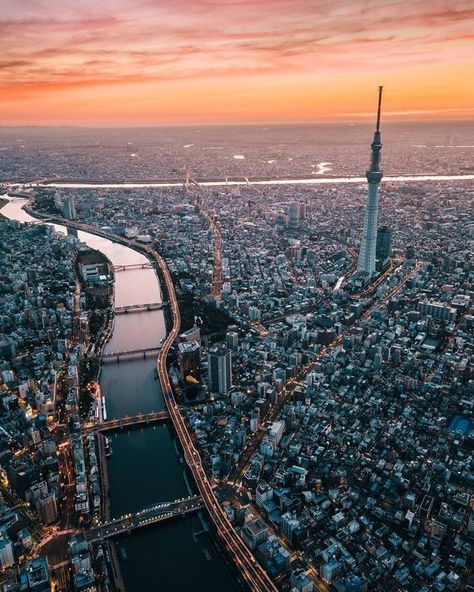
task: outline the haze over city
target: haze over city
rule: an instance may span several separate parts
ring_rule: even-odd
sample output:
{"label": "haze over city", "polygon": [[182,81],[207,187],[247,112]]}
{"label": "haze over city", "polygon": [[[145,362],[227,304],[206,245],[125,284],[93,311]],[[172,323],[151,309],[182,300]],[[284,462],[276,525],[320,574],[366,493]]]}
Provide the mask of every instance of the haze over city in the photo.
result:
{"label": "haze over city", "polygon": [[181,0],[0,0],[0,485],[0,592],[474,592],[474,112],[473,108],[474,6],[469,1]]}

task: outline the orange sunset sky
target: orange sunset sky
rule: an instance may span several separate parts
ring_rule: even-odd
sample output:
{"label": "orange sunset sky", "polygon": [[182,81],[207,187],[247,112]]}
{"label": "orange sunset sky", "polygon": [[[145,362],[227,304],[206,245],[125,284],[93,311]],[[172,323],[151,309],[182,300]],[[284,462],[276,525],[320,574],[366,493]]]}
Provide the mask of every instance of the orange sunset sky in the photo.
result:
{"label": "orange sunset sky", "polygon": [[167,124],[361,120],[374,113],[377,84],[385,84],[384,113],[385,119],[474,119],[474,0],[329,0],[0,0],[0,125],[154,125]]}

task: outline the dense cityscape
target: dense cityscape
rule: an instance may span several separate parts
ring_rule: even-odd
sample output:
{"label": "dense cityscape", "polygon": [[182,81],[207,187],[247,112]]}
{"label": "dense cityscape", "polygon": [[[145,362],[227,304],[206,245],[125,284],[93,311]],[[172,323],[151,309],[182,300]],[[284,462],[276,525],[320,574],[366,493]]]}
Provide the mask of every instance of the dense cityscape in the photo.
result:
{"label": "dense cityscape", "polygon": [[0,592],[474,592],[474,5],[472,0],[66,0],[0,0]]}
{"label": "dense cityscape", "polygon": [[[148,526],[160,541],[160,523],[197,512],[215,560],[225,564],[223,571],[244,589],[304,591],[437,590],[474,590],[472,573],[473,505],[473,270],[472,263],[474,190],[469,179],[383,182],[379,163],[381,143],[378,122],[365,183],[250,185],[204,187],[190,170],[179,187],[100,188],[61,187],[45,184],[4,184],[1,227],[1,525],[0,553],[2,590],[122,590],[127,583],[128,559],[123,540]],[[187,492],[173,499],[158,499],[120,514],[114,508],[116,489],[109,476],[118,430],[132,437],[171,422],[178,436],[174,456],[188,465]],[[126,414],[113,404],[115,392],[106,376],[125,367],[128,374],[154,368],[151,389],[154,404],[134,408]],[[116,334],[144,324],[158,322],[160,339],[144,340],[135,334],[117,344]],[[135,253],[135,259],[118,262],[89,237],[95,235]],[[162,288],[150,295],[139,283],[144,274]],[[134,297],[124,300],[120,279],[125,277]],[[213,555],[203,546],[207,562]]]}

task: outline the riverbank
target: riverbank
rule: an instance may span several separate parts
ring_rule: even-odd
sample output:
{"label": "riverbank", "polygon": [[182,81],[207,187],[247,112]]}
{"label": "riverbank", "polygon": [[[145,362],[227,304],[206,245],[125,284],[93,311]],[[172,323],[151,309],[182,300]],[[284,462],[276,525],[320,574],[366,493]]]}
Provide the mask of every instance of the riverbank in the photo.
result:
{"label": "riverbank", "polygon": [[[110,521],[112,517],[111,509],[110,486],[105,441],[105,436],[99,432],[96,436],[96,445],[100,477],[102,502],[101,506],[102,521]],[[113,289],[109,299],[108,311],[106,317],[105,325],[99,335],[97,335],[97,340],[94,344],[94,352],[96,356],[101,356],[112,337],[115,325],[115,316],[113,311],[115,304],[115,274],[113,274]],[[116,546],[112,540],[107,540],[105,544],[109,554],[111,570],[111,574],[116,592],[125,592],[126,588],[122,573]],[[31,198],[23,208],[32,217],[38,219],[48,218],[48,221],[52,221],[67,227],[77,228],[69,221],[59,217],[54,220],[34,210],[34,198]],[[100,382],[100,376],[102,369],[101,363],[99,362],[95,378],[101,391]],[[103,256],[111,270],[113,269],[113,263],[102,253]],[[101,399],[98,404],[102,405],[102,394]]]}
{"label": "riverbank", "polygon": [[[140,592],[144,589],[150,589],[150,582],[155,582],[159,572],[160,589],[167,592],[191,589],[197,581],[205,581],[208,592],[238,592],[235,576],[230,575],[226,562],[207,534],[193,538],[193,533],[203,529],[199,519],[191,515],[188,519],[178,520],[150,529],[135,531],[132,535],[119,538],[112,546],[119,545],[117,555],[127,592]],[[182,457],[176,453],[175,444],[176,436],[168,422],[157,426],[112,434],[113,455],[107,461],[111,499],[111,516],[115,517],[138,510],[153,503],[181,498],[188,494]],[[164,402],[154,373],[155,361],[150,358],[106,364],[102,368],[101,387],[107,400],[108,417],[118,418],[128,415],[162,409]],[[160,342],[166,335],[164,323],[163,310],[116,316],[112,339],[105,348],[123,351],[141,344],[148,346]],[[161,290],[158,296],[158,278],[154,270],[150,268],[116,273],[116,299],[121,305],[162,300]],[[78,230],[79,239],[107,253],[115,266],[143,261],[137,252],[110,242],[109,237],[100,237]],[[29,221],[19,202],[9,209],[9,217]],[[65,232],[56,223],[56,229]],[[183,570],[183,556],[186,566]],[[211,557],[204,553],[203,547]],[[86,228],[92,232],[96,229]]]}
{"label": "riverbank", "polygon": [[[277,590],[266,572],[255,560],[253,556],[235,530],[222,506],[217,499],[213,488],[205,472],[199,453],[194,445],[186,424],[176,403],[167,368],[167,360],[170,349],[179,333],[181,325],[180,311],[171,275],[165,260],[158,252],[146,245],[142,245],[114,235],[100,229],[96,229],[88,225],[75,222],[69,224],[81,230],[103,235],[113,241],[121,242],[143,254],[151,261],[164,282],[164,291],[169,302],[172,321],[172,326],[165,339],[156,361],[156,370],[159,378],[164,399],[167,409],[184,453],[184,458],[190,470],[219,538],[229,554],[242,579],[252,582],[251,588],[260,592],[273,592]],[[64,220],[52,216],[51,221],[60,223]]]}
{"label": "riverbank", "polygon": [[6,217],[1,213],[1,209],[8,203],[8,200],[3,198],[0,198],[0,218],[6,219]]}
{"label": "riverbank", "polygon": [[[101,434],[96,434],[96,444],[98,467],[100,476],[101,492],[101,520],[110,520],[110,501],[109,482],[104,442],[104,436]],[[114,299],[114,293],[112,292],[104,325],[94,341],[94,350],[97,355],[101,355],[107,344],[113,332],[114,317],[113,313]],[[109,552],[110,564],[110,570],[116,592],[125,592],[125,587],[115,547],[111,541],[106,541],[105,544]],[[27,206],[23,209],[33,218],[38,219],[40,218],[28,202]],[[94,370],[94,375],[87,378],[98,382],[101,368],[100,362]],[[0,208],[8,203],[8,199],[2,199],[3,205],[0,201]],[[76,273],[79,278],[79,268],[77,264],[75,265]],[[111,267],[111,262],[103,255],[104,258]],[[83,382],[79,375],[79,385]],[[61,221],[66,228],[68,223]],[[101,385],[97,384],[99,392]],[[101,401],[96,402],[100,405]]]}
{"label": "riverbank", "polygon": [[[269,179],[257,178],[253,179],[241,178],[235,178],[202,180],[195,183],[199,186],[206,187],[245,186],[304,185],[339,184],[354,184],[361,183],[366,184],[366,177],[356,177],[352,176],[338,177],[325,176],[314,178],[277,178]],[[3,185],[8,188],[21,186],[29,188],[42,187],[48,187],[66,189],[113,189],[162,188],[183,188],[183,182],[178,180],[166,180],[162,181],[107,183],[48,182],[41,183],[27,182],[4,181]],[[385,182],[394,182],[398,183],[411,182],[440,181],[474,181],[474,174],[455,175],[421,174],[419,175],[397,175],[384,177]]]}

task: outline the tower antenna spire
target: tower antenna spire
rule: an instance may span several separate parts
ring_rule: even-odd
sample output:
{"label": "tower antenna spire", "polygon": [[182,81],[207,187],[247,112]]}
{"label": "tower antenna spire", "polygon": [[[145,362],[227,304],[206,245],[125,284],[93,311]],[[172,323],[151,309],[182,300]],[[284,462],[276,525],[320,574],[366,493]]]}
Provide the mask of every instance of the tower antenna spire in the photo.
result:
{"label": "tower antenna spire", "polygon": [[383,90],[383,86],[379,86],[378,108],[377,113],[376,131],[379,132],[380,130],[380,126],[381,106],[382,96]]}
{"label": "tower antenna spire", "polygon": [[376,128],[371,146],[371,160],[369,170],[366,171],[366,176],[368,183],[368,192],[366,208],[364,220],[364,227],[359,254],[357,270],[363,273],[370,278],[376,270],[376,248],[377,234],[378,212],[378,193],[379,185],[383,176],[383,173],[380,167],[380,153],[382,148],[380,126],[381,106],[383,86],[379,86],[378,104],[377,113]]}

